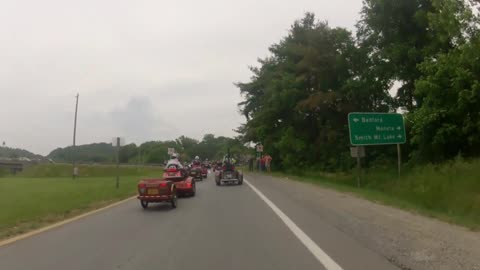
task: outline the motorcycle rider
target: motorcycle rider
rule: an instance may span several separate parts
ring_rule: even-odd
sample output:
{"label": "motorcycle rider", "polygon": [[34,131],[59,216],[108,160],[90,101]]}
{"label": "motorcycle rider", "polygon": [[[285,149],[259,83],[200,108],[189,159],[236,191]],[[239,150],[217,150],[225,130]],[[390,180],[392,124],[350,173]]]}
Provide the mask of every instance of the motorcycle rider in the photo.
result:
{"label": "motorcycle rider", "polygon": [[191,163],[195,166],[200,166],[201,164],[201,162],[199,156],[196,156],[193,162]]}
{"label": "motorcycle rider", "polygon": [[180,161],[179,162],[178,156],[177,154],[173,154],[165,167],[165,171],[166,170],[170,168],[174,167],[178,170],[182,172],[182,175],[186,176],[187,175],[187,171]]}
{"label": "motorcycle rider", "polygon": [[203,163],[204,166],[207,167],[208,167],[208,162],[209,164],[208,159],[209,158],[206,158]]}
{"label": "motorcycle rider", "polygon": [[190,168],[190,170],[195,172],[195,176],[198,177],[200,177],[200,180],[202,180],[202,169],[201,171],[202,164],[200,159],[199,156],[196,156],[192,162]]}
{"label": "motorcycle rider", "polygon": [[171,167],[168,165],[177,165],[175,166],[179,169],[184,167],[183,166],[179,160],[177,154],[173,154],[171,157],[171,158],[167,163],[165,168]]}
{"label": "motorcycle rider", "polygon": [[227,170],[232,170],[234,168],[236,160],[232,157],[231,157],[229,153],[228,154],[224,156],[223,163],[224,168]]}

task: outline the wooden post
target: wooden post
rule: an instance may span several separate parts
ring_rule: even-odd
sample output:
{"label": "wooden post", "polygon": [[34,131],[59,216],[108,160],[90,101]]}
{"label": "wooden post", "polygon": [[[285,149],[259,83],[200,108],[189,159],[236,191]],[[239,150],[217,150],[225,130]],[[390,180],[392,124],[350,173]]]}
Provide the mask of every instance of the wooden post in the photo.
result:
{"label": "wooden post", "polygon": [[401,149],[400,144],[397,144],[397,148],[398,164],[398,176],[400,179],[401,173]]}
{"label": "wooden post", "polygon": [[257,152],[257,157],[258,167],[258,171],[261,172],[261,153],[259,152]]}
{"label": "wooden post", "polygon": [[359,147],[355,148],[357,149],[357,187],[360,188],[361,184],[360,176],[361,172],[361,161]]}
{"label": "wooden post", "polygon": [[120,143],[120,137],[117,137],[116,140],[116,148],[117,152],[116,159],[116,169],[117,173],[116,180],[116,187],[118,190],[119,186],[119,159]]}

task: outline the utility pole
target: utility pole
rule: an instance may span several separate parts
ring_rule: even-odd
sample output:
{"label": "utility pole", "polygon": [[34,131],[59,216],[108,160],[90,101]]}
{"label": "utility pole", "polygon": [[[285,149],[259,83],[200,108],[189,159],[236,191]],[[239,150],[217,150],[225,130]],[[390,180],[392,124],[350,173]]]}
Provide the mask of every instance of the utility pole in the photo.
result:
{"label": "utility pole", "polygon": [[120,176],[119,169],[119,160],[120,142],[120,137],[117,137],[116,140],[116,153],[117,151],[116,160],[116,169],[117,173],[116,180],[116,187],[118,190],[119,186],[119,180]]}
{"label": "utility pole", "polygon": [[77,92],[76,99],[75,113],[74,122],[73,140],[72,157],[72,163],[73,169],[72,178],[75,179],[78,173],[75,162],[75,156],[76,138],[76,132],[77,120],[78,102],[79,98],[79,94]]}
{"label": "utility pole", "polygon": [[140,166],[142,163],[142,156],[141,147],[138,148],[139,150],[137,161],[137,165]]}

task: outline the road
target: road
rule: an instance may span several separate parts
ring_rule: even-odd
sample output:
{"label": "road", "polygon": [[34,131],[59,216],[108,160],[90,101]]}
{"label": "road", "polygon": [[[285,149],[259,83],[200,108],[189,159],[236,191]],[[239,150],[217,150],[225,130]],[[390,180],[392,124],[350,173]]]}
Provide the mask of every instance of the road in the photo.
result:
{"label": "road", "polygon": [[[245,178],[291,221],[315,245],[308,248],[304,239],[297,237],[291,223],[287,225],[271,207],[247,184],[240,186],[216,186],[212,178],[197,184],[197,197],[179,199],[178,208],[173,210],[167,205],[156,205],[144,211],[137,200],[132,200],[74,222],[0,248],[0,270],[108,269],[196,269],[200,270],[249,269],[301,270],[320,269],[399,269],[384,258],[324,219],[329,213],[318,212],[326,206],[315,205],[315,199],[307,197],[301,200],[292,194],[287,185],[274,185],[255,175],[250,175]],[[315,248],[325,253],[339,268],[318,259]]]}

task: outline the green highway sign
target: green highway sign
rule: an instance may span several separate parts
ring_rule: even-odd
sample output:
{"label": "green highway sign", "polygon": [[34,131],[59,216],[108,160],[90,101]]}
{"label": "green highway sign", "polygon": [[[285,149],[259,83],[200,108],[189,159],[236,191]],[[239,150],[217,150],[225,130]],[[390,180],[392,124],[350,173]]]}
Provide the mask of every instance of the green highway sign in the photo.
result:
{"label": "green highway sign", "polygon": [[355,146],[364,145],[374,145],[397,144],[404,144],[406,141],[406,135],[403,117],[401,114],[391,113],[350,113],[348,116],[350,139],[351,144]]}

